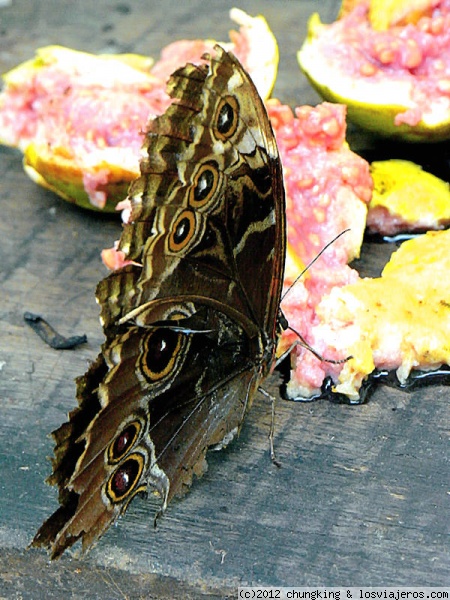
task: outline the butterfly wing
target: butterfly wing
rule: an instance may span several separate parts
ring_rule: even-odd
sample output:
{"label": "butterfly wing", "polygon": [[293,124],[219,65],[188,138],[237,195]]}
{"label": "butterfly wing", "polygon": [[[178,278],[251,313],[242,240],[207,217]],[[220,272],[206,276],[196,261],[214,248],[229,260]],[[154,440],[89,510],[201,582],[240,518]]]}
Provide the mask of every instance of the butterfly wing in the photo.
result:
{"label": "butterfly wing", "polygon": [[106,340],[99,358],[77,384],[78,407],[69,416],[69,421],[53,433],[56,444],[50,483],[58,486],[61,507],[41,526],[32,544],[48,546],[54,558],[81,537],[84,549],[90,546],[126,508],[136,494],[151,488],[161,495],[163,511],[172,496],[182,494],[190,485],[194,474],[201,475],[205,468],[205,455],[209,445],[225,443],[237,432],[262,377],[267,373],[274,357],[278,328],[277,322],[283,273],[285,233],[282,173],[275,142],[265,109],[248,75],[233,56],[217,46],[215,56],[202,66],[187,65],[172,76],[168,90],[175,100],[166,113],[149,124],[140,178],[130,187],[131,217],[121,237],[120,248],[133,263],[115,272],[98,284],[97,293]]}

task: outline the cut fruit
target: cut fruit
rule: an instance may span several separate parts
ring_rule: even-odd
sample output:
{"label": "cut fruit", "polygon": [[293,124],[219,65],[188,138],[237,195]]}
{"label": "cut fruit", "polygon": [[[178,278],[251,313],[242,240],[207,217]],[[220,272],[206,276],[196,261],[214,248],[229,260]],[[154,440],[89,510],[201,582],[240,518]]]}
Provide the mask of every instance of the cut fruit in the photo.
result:
{"label": "cut fruit", "polygon": [[[165,92],[166,80],[173,70],[189,61],[200,62],[202,53],[213,50],[214,41],[208,40],[175,42],[163,50],[161,58],[152,68],[152,59],[135,55],[96,56],[57,46],[51,46],[38,50],[35,58],[26,62],[4,75],[5,88],[0,97],[0,143],[19,147],[24,153],[24,168],[35,182],[52,190],[65,199],[87,208],[113,212],[117,203],[125,197],[129,183],[139,175],[139,161],[144,129],[149,118],[162,113],[170,102]],[[276,41],[264,18],[260,16],[254,18],[237,9],[232,9],[230,17],[241,26],[239,30],[230,32],[231,42],[222,45],[235,53],[249,72],[263,97],[268,97],[275,81],[278,63],[278,50]]]}
{"label": "cut fruit", "polygon": [[[327,358],[345,361],[341,364],[332,364],[320,360],[303,347],[294,349],[291,377],[287,387],[288,397],[296,399],[306,399],[320,395],[324,377],[330,377],[334,383],[333,391],[356,402],[360,400],[361,387],[375,369],[396,372],[399,383],[404,385],[413,369],[428,371],[450,364],[450,303],[450,281],[447,275],[450,265],[450,230],[429,233],[404,243],[387,264],[380,278],[360,279],[345,286],[336,286],[315,306],[315,318],[312,322],[308,342],[315,341],[314,348]],[[302,309],[304,292],[300,291],[297,306]],[[290,324],[295,325],[295,320],[290,316]]]}
{"label": "cut fruit", "polygon": [[[347,264],[359,254],[366,222],[367,205],[371,198],[372,184],[368,163],[350,150],[345,140],[346,123],[344,106],[324,103],[316,107],[304,106],[292,110],[271,99],[267,107],[277,141],[283,166],[286,192],[288,246],[285,279],[285,296],[281,307],[291,327],[283,333],[278,349],[279,356],[299,340],[298,334],[316,350],[328,358],[335,358],[333,349],[324,346],[314,337],[317,305],[322,297],[332,289],[358,280],[358,273]],[[313,395],[321,385],[325,375],[324,365],[309,352],[304,353],[301,364],[296,361],[301,348],[295,348],[291,353],[293,368],[301,383],[304,397]],[[296,283],[290,288],[293,282],[329,242],[330,246]],[[347,229],[339,239],[334,239]]]}
{"label": "cut fruit", "polygon": [[361,2],[350,12],[331,25],[322,24],[317,13],[311,16],[308,27],[308,36],[297,56],[300,66],[312,84],[325,100],[346,104],[348,108],[348,118],[360,126],[380,135],[412,141],[431,142],[450,138],[450,8],[450,0],[441,0],[430,16],[421,16],[416,23],[392,26],[384,31],[376,31],[369,20],[369,3]]}
{"label": "cut fruit", "polygon": [[[335,390],[354,400],[358,400],[361,384],[374,369],[395,370],[400,383],[404,384],[413,369],[431,370],[450,363],[450,303],[450,281],[448,274],[450,267],[450,231],[432,232],[404,243],[387,264],[380,279],[363,279],[349,286],[334,289],[317,307],[317,314],[321,322],[317,327],[317,335],[321,335],[326,343],[333,344],[342,358],[349,356],[354,357],[341,365]],[[295,393],[295,381],[290,392]]]}
{"label": "cut fruit", "polygon": [[346,125],[345,106],[323,103],[315,107],[307,106],[298,107],[294,110],[272,98],[266,105],[277,141],[283,167],[286,192],[288,244],[293,254],[306,264],[316,257],[325,245],[349,227],[349,232],[338,240],[324,257],[324,261],[330,260],[332,265],[345,264],[359,256],[366,222],[367,206],[371,198],[372,184],[368,163],[350,149],[345,140]]}
{"label": "cut fruit", "polygon": [[374,188],[367,218],[367,225],[370,231],[384,235],[393,235],[403,232],[410,232],[442,229],[450,225],[450,193],[449,184],[427,172],[414,163],[402,160],[377,161],[371,164],[371,173],[374,183]]}
{"label": "cut fruit", "polygon": [[96,56],[57,46],[51,46],[38,50],[35,58],[24,63],[4,76],[6,86],[0,97],[0,134],[2,143],[20,148],[24,153],[24,168],[34,181],[54,191],[65,199],[85,207],[110,210],[114,209],[117,197],[124,197],[130,180],[136,177],[142,137],[139,126],[147,121],[149,110],[162,110],[167,101],[160,88],[160,81],[149,74],[152,59],[134,55]]}
{"label": "cut fruit", "polygon": [[[289,398],[308,399],[321,395],[324,382],[329,377],[334,384],[334,390],[354,402],[360,401],[361,387],[375,368],[396,371],[399,383],[404,383],[412,369],[429,370],[450,362],[450,314],[449,310],[450,282],[445,274],[450,266],[450,232],[431,233],[403,245],[386,267],[380,279],[362,279],[347,263],[358,254],[364,229],[366,204],[370,201],[373,182],[366,162],[350,151],[345,141],[345,107],[326,103],[315,107],[299,107],[294,112],[272,100],[268,102],[268,110],[277,140],[284,169],[287,201],[288,254],[284,296],[281,307],[291,328],[283,333],[278,350],[279,356],[298,342],[291,352],[291,372],[286,391]],[[386,161],[383,165],[389,173],[404,168],[403,187],[410,181],[429,177],[416,165]],[[328,247],[295,285],[288,287],[326,244],[348,226],[352,229]],[[319,358],[302,345],[298,333],[324,360]],[[379,190],[381,177],[378,171],[374,178]]]}

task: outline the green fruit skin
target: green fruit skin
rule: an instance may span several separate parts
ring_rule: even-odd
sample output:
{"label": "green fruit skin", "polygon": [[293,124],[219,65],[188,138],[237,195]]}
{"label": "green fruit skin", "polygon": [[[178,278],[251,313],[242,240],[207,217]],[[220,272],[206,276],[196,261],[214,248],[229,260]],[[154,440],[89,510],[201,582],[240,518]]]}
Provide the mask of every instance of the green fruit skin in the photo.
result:
{"label": "green fruit skin", "polygon": [[127,177],[119,178],[114,181],[110,181],[103,187],[106,197],[106,204],[102,207],[96,206],[92,202],[84,188],[81,171],[66,164],[60,164],[55,160],[45,161],[40,158],[39,154],[33,151],[33,147],[31,144],[25,151],[23,162],[24,170],[35,183],[52,191],[65,200],[86,209],[94,211],[111,213],[115,212],[117,203],[126,198],[130,184],[137,175],[131,174]]}

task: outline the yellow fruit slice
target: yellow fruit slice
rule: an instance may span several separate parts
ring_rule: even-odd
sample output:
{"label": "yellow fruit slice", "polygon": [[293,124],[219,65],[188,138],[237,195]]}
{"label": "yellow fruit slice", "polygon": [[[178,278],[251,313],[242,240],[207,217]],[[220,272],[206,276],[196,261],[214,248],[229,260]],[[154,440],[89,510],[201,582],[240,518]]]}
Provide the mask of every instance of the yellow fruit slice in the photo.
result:
{"label": "yellow fruit slice", "polygon": [[371,173],[374,184],[367,220],[367,224],[370,230],[378,233],[392,235],[402,231],[421,231],[445,228],[450,222],[450,189],[448,183],[425,171],[418,165],[409,161],[393,159],[393,160],[375,162],[371,163]]}
{"label": "yellow fruit slice", "polygon": [[[358,4],[355,9],[331,25],[322,24],[318,14],[312,15],[309,21],[307,38],[297,55],[300,66],[318,93],[326,100],[346,104],[348,108],[348,118],[361,127],[381,135],[411,141],[429,142],[447,139],[450,135],[450,78],[446,76],[445,23],[450,22],[450,15],[437,15],[431,19],[421,19],[420,28],[409,24],[408,28],[399,26],[388,31],[375,31],[368,18],[368,7],[364,4]],[[426,54],[428,48],[442,48],[441,53],[433,49],[434,56]],[[425,36],[429,45],[420,45]]]}
{"label": "yellow fruit slice", "polygon": [[[374,29],[379,30],[385,30],[394,25],[412,23],[417,23],[420,18],[430,13],[431,9],[440,4],[441,0],[371,0],[369,8],[369,19]],[[343,17],[354,9],[355,7],[363,2],[367,4],[366,0],[343,0],[339,14],[339,17]]]}
{"label": "yellow fruit slice", "polygon": [[[136,55],[93,55],[58,46],[51,46],[37,50],[35,58],[20,65],[4,76],[4,89],[0,96],[0,143],[18,147],[24,152],[24,168],[28,175],[37,183],[52,190],[66,200],[94,210],[113,211],[117,203],[125,197],[129,183],[138,176],[140,151],[148,118],[163,113],[170,100],[165,92],[166,80],[173,70],[189,61],[199,61],[204,51],[212,50],[215,42],[211,40],[197,40],[192,42],[178,41],[163,49],[161,58],[154,66],[152,59]],[[235,53],[254,79],[262,97],[268,97],[275,82],[278,64],[278,50],[276,41],[264,17],[251,17],[241,10],[233,9],[229,15],[239,26],[239,30],[230,32],[231,43],[222,44]]]}
{"label": "yellow fruit slice", "polygon": [[356,283],[340,288],[335,288],[319,305],[317,313],[324,324],[323,333],[329,342],[339,346],[343,355],[352,356],[343,366],[335,390],[357,400],[362,381],[376,368],[396,371],[399,382],[404,384],[412,369],[429,370],[437,368],[443,364],[450,364],[450,279],[448,275],[450,267],[450,231],[431,232],[403,243],[384,269],[381,277],[374,279],[362,279]]}

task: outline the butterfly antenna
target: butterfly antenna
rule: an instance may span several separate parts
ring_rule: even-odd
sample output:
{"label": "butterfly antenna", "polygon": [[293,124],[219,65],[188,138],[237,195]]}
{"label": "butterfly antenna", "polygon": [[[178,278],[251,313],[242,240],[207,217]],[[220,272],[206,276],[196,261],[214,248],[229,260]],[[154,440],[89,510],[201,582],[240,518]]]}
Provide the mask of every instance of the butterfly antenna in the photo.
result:
{"label": "butterfly antenna", "polygon": [[282,363],[285,358],[290,354],[295,347],[300,345],[312,353],[318,360],[332,364],[342,364],[348,361],[354,357],[351,355],[345,358],[336,360],[332,359],[328,359],[324,357],[313,348],[303,337],[300,333],[292,327],[288,325],[288,329],[292,331],[299,339],[292,343],[287,350],[285,350],[281,356],[276,360],[275,367]]}
{"label": "butterfly antenna", "polygon": [[284,293],[281,298],[281,303],[286,296],[296,284],[311,267],[322,255],[328,248],[338,240],[341,236],[350,231],[348,227],[347,229],[343,230],[324,246],[319,252],[308,264],[300,273],[293,282]]}
{"label": "butterfly antenna", "polygon": [[[343,359],[335,360],[326,358],[321,355],[313,348],[307,342],[300,333],[290,326],[288,324],[287,329],[291,330],[298,338],[277,360],[275,366],[278,366],[292,351],[296,346],[300,345],[312,353],[318,360],[333,364],[341,364],[346,362],[353,357],[349,356]],[[342,236],[351,230],[348,228],[343,230],[324,246],[320,251],[299,274],[281,297],[281,303],[286,296],[303,276],[328,248],[338,240]]]}

